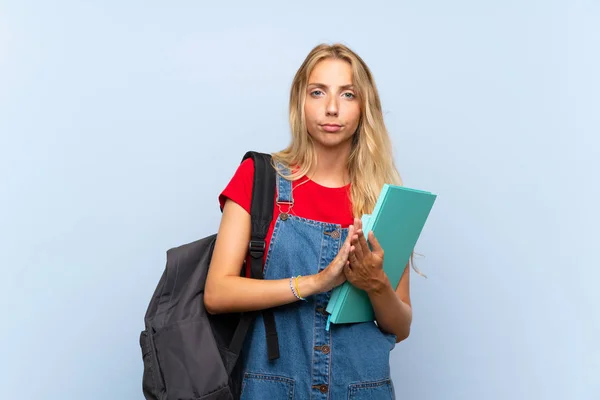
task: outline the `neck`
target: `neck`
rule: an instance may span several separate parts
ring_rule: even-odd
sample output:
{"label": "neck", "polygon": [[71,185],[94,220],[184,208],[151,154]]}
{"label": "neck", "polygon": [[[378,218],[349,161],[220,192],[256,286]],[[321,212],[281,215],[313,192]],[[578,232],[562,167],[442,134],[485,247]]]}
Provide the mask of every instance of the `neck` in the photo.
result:
{"label": "neck", "polygon": [[350,181],[347,164],[351,149],[349,144],[344,146],[340,146],[335,148],[324,148],[319,146],[315,146],[318,163],[308,173],[309,178],[322,186],[331,187],[341,187],[347,185]]}

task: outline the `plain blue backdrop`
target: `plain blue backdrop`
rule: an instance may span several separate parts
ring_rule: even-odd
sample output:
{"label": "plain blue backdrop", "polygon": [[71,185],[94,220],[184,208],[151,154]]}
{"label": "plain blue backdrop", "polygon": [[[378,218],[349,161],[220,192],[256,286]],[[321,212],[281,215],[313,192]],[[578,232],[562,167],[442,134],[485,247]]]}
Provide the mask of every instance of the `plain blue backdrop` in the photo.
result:
{"label": "plain blue backdrop", "polygon": [[434,1],[226,2],[221,6],[195,1],[0,1],[0,246],[2,323],[0,333],[0,385],[3,399],[141,399],[142,362],[138,341],[146,306],[164,267],[166,249],[215,232],[220,218],[217,199],[246,150],[277,151],[288,143],[287,101],[292,76],[313,45],[341,41],[356,50],[371,67],[380,91],[397,163],[406,185],[435,192],[439,197],[416,248],[418,265],[429,277],[412,276],[414,322],[411,336],[392,352],[392,373],[399,399],[451,400],[550,399],[600,399],[599,247],[600,97],[600,4],[596,1]]}

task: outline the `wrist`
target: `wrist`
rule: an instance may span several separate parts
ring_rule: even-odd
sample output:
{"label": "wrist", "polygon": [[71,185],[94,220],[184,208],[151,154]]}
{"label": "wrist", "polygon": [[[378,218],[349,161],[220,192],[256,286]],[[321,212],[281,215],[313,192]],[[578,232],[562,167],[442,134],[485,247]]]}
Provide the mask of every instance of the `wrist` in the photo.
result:
{"label": "wrist", "polygon": [[299,278],[298,283],[300,291],[300,295],[304,298],[306,298],[318,293],[320,293],[320,288],[322,284],[319,274],[315,274],[313,275],[303,276]]}
{"label": "wrist", "polygon": [[381,270],[377,275],[377,276],[372,279],[370,284],[366,291],[370,295],[377,295],[382,293],[391,288],[391,284],[386,274]]}
{"label": "wrist", "polygon": [[310,275],[313,291],[314,289],[314,294],[322,293],[323,292],[327,291],[326,284],[327,286],[327,280],[325,276],[325,271],[321,271],[313,275]]}

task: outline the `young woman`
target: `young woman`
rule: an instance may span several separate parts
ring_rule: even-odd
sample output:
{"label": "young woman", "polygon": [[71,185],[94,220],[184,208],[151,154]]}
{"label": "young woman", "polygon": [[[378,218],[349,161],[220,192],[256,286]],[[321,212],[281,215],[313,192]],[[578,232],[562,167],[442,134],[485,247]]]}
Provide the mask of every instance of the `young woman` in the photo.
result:
{"label": "young woman", "polygon": [[[242,356],[243,373],[242,399],[391,399],[395,397],[390,375],[389,356],[396,343],[409,336],[412,316],[409,292],[409,268],[405,269],[398,287],[392,287],[382,269],[384,252],[373,235],[364,237],[360,221],[362,214],[371,213],[384,183],[402,184],[393,161],[390,140],[384,124],[380,99],[370,70],[360,57],[344,45],[318,45],[309,54],[297,72],[292,84],[290,102],[291,143],[285,150],[272,154],[278,180],[274,217],[269,230],[264,259],[264,281],[240,277],[240,269],[246,256],[250,234],[250,206],[254,167],[252,159],[244,160],[219,198],[223,212],[205,290],[205,305],[212,314],[274,308],[281,357],[268,361],[264,325],[258,317],[246,341]],[[346,281],[367,292],[375,311],[376,323],[332,324],[329,331],[325,329],[327,318],[325,311],[332,289]]]}

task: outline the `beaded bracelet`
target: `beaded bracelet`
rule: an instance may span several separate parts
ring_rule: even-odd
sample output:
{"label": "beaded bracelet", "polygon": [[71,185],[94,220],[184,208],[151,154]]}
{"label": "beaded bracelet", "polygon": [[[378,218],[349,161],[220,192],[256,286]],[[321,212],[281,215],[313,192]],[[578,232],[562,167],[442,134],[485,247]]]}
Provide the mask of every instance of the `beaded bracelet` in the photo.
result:
{"label": "beaded bracelet", "polygon": [[[299,300],[307,300],[301,296],[299,292],[298,283],[298,279],[300,276],[300,275],[296,277],[290,277],[290,283],[289,281],[290,288],[295,297]],[[294,281],[295,278],[295,283]]]}
{"label": "beaded bracelet", "polygon": [[298,275],[295,280],[295,288],[298,295],[300,299],[305,300],[300,293],[299,288],[299,284],[298,282],[301,275]]}

